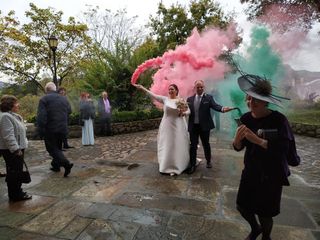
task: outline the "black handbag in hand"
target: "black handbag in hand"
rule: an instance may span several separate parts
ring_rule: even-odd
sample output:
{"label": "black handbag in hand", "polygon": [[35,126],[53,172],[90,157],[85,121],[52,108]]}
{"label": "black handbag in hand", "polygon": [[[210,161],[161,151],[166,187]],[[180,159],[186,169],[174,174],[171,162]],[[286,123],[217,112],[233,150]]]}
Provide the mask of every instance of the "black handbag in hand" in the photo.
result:
{"label": "black handbag in hand", "polygon": [[31,178],[30,174],[28,170],[28,168],[24,160],[23,161],[23,162],[25,166],[26,169],[23,171],[19,173],[19,178],[20,182],[25,183],[29,183],[31,182]]}

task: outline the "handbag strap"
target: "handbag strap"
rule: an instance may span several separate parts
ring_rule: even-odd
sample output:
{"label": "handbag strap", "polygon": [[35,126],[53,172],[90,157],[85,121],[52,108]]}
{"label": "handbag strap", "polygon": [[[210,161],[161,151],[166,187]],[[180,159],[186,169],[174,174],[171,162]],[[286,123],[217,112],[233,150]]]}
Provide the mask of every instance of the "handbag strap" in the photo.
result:
{"label": "handbag strap", "polygon": [[25,165],[26,171],[30,172],[29,171],[25,161],[23,159],[23,164]]}

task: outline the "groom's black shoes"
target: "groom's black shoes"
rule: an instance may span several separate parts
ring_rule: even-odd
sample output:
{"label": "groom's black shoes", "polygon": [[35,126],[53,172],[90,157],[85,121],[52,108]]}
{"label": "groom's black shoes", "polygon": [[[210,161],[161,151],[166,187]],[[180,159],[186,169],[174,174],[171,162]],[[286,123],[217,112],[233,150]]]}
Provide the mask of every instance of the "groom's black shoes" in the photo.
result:
{"label": "groom's black shoes", "polygon": [[212,168],[212,166],[211,161],[207,161],[206,168]]}
{"label": "groom's black shoes", "polygon": [[187,171],[188,174],[191,174],[195,172],[196,168],[195,166],[191,166]]}

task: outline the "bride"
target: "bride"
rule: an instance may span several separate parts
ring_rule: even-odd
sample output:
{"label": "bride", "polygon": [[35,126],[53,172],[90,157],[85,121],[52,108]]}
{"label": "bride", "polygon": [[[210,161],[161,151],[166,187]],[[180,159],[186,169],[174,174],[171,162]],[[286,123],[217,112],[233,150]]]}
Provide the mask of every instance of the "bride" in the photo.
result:
{"label": "bride", "polygon": [[137,88],[144,91],[154,99],[162,103],[164,113],[159,128],[157,139],[158,152],[157,153],[159,165],[159,172],[165,174],[170,174],[171,176],[180,174],[188,167],[189,161],[189,140],[187,128],[186,116],[190,114],[190,110],[184,100],[178,97],[179,90],[176,84],[170,84],[168,88],[168,97],[166,96],[157,95],[148,90],[141,85],[133,84]]}

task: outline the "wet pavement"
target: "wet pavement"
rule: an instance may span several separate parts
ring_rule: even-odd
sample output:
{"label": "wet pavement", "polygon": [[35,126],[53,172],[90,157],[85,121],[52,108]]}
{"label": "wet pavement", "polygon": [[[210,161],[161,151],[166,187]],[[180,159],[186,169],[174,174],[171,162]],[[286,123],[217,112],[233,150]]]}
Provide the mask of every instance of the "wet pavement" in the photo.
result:
{"label": "wet pavement", "polygon": [[[63,179],[63,172],[53,173],[49,169],[51,159],[46,152],[42,141],[30,141],[30,147],[26,152],[26,158],[32,177],[32,182],[22,187],[34,196],[30,201],[9,203],[4,178],[0,178],[0,239],[43,240],[74,239],[79,240],[104,239],[147,240],[160,239],[243,240],[250,230],[235,208],[235,199],[241,171],[243,152],[238,153],[232,150],[230,138],[223,134],[213,134],[211,138],[214,162],[212,169],[206,169],[204,162],[200,163],[195,173],[191,175],[169,176],[159,174],[156,153],[156,142],[157,130],[121,135],[96,139],[95,146],[82,147],[80,139],[70,139],[69,143],[76,148],[65,150],[66,155],[75,165],[69,177]],[[291,186],[284,189],[281,214],[275,218],[272,240],[320,240],[320,157],[320,139],[296,136],[298,151],[302,158],[302,165],[292,169]],[[198,152],[199,159],[204,157],[201,147]],[[1,159],[0,168],[3,172],[4,163]]]}

